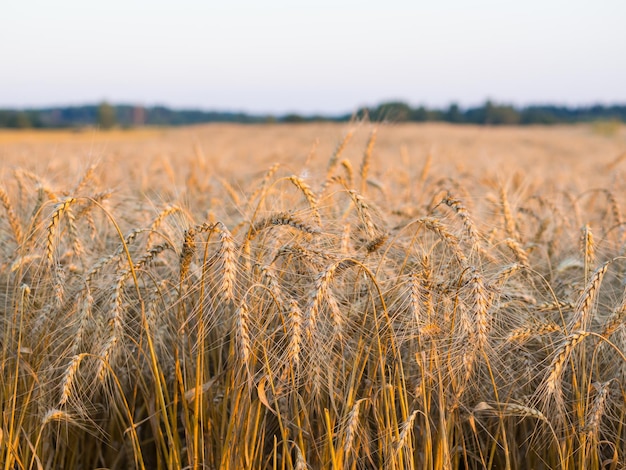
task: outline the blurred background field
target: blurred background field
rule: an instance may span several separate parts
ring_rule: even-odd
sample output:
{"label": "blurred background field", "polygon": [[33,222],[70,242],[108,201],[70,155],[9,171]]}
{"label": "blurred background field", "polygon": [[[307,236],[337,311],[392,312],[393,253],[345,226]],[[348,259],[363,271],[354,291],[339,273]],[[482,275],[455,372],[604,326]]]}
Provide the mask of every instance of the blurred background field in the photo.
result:
{"label": "blurred background field", "polygon": [[[111,184],[136,184],[148,175],[162,174],[164,183],[180,185],[196,170],[194,162],[201,160],[206,171],[238,179],[243,183],[242,177],[256,175],[275,163],[282,163],[298,172],[307,159],[313,168],[323,168],[338,142],[349,129],[356,129],[354,138],[345,150],[345,155],[356,162],[360,159],[371,124],[319,124],[244,125],[216,124],[177,128],[146,128],[102,132],[90,129],[80,131],[62,130],[0,130],[0,158],[3,177],[16,165],[56,179],[72,178],[91,164],[99,162],[106,168],[103,177]],[[626,127],[612,124],[608,133],[601,124],[583,124],[571,126],[504,127],[458,126],[443,124],[380,125],[372,163],[374,172],[381,175],[399,165],[420,165],[429,154],[437,171],[444,172],[453,167],[456,172],[496,175],[506,178],[516,171],[522,171],[525,178],[543,180],[549,186],[553,180],[566,177],[574,182],[583,180],[593,187],[593,177],[626,152]]]}

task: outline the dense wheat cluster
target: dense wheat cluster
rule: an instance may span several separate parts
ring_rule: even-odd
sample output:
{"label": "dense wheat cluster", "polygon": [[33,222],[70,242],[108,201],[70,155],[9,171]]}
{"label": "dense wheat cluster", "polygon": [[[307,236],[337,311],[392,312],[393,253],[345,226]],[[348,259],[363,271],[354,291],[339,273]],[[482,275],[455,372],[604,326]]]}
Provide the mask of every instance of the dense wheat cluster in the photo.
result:
{"label": "dense wheat cluster", "polygon": [[541,180],[526,176],[511,162],[507,173],[461,158],[448,168],[439,164],[436,149],[417,159],[404,154],[393,165],[377,157],[377,139],[389,131],[356,124],[333,142],[335,150],[323,155],[314,147],[303,159],[266,165],[246,163],[221,174],[199,149],[185,167],[160,158],[136,188],[116,184],[109,165],[85,166],[81,174],[58,176],[33,172],[28,166],[4,166],[0,188],[0,367],[0,458],[6,469],[137,468],[275,469],[476,468],[622,468],[626,462],[626,333],[624,183],[619,177],[620,156],[607,155],[605,164],[591,165],[593,175],[565,166]]}

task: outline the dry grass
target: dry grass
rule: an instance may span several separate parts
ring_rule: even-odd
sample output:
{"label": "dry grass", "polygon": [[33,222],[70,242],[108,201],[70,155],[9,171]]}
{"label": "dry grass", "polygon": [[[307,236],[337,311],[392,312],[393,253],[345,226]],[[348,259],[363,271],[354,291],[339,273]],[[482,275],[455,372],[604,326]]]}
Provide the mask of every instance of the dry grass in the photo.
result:
{"label": "dry grass", "polygon": [[626,144],[623,128],[606,137],[587,127],[496,129],[436,125],[387,127],[356,123],[350,126],[213,126],[105,134],[0,133],[0,281],[0,364],[3,378],[0,382],[0,459],[5,469],[106,468],[312,469],[429,468],[619,469],[626,465],[626,357],[625,232],[622,222],[625,188],[621,160]]}

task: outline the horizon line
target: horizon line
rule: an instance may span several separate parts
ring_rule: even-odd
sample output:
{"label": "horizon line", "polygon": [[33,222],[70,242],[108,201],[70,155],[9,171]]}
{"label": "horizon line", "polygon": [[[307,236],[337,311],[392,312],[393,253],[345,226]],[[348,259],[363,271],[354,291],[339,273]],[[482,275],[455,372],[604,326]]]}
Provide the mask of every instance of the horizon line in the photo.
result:
{"label": "horizon line", "polygon": [[414,109],[423,108],[431,110],[445,110],[455,105],[461,110],[466,110],[483,107],[489,102],[497,106],[510,106],[516,109],[521,109],[537,107],[554,107],[574,109],[591,108],[596,106],[609,107],[621,107],[626,106],[626,100],[618,100],[612,101],[598,100],[573,104],[563,102],[542,100],[532,101],[521,104],[511,100],[502,100],[487,98],[478,103],[466,105],[457,100],[452,100],[444,105],[440,105],[421,103],[416,103],[400,98],[378,100],[375,104],[361,104],[354,107],[349,111],[324,111],[316,110],[310,111],[293,109],[268,111],[258,111],[242,109],[213,107],[198,105],[180,105],[155,102],[148,104],[126,101],[116,101],[104,99],[71,103],[16,106],[0,104],[0,111],[28,111],[61,108],[76,108],[94,106],[98,106],[105,103],[115,107],[162,108],[179,111],[195,111],[211,113],[243,114],[253,116],[269,116],[297,114],[308,116],[344,116],[353,114],[365,108],[372,109],[386,104],[397,103],[405,104]]}

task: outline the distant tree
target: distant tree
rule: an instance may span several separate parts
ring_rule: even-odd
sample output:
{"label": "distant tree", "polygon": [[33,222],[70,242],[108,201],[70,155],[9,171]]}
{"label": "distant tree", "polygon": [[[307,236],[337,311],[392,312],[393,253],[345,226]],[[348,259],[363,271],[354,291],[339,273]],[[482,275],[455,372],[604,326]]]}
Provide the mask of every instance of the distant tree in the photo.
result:
{"label": "distant tree", "polygon": [[101,103],[98,107],[97,114],[97,122],[98,126],[102,129],[111,129],[116,125],[117,121],[115,108],[105,101]]}
{"label": "distant tree", "polygon": [[461,111],[457,103],[452,103],[447,110],[444,115],[444,120],[448,122],[455,123],[460,123],[464,121],[463,113]]}
{"label": "distant tree", "polygon": [[[359,121],[366,121],[370,120],[371,116],[372,116],[373,110],[367,107],[360,107],[356,112],[354,116],[355,119]],[[350,115],[349,117],[348,115],[346,120],[350,120]]]}
{"label": "distant tree", "polygon": [[305,122],[305,118],[302,116],[298,114],[292,114],[294,113],[284,116],[281,120],[282,122],[289,123],[301,123]]}
{"label": "distant tree", "polygon": [[515,125],[521,123],[521,117],[520,112],[516,110],[513,106],[507,105],[499,105],[488,99],[482,107],[468,109],[465,113],[465,120],[475,124],[498,125]]}
{"label": "distant tree", "polygon": [[10,115],[10,111],[4,110],[0,110],[0,127],[5,128],[5,127],[9,127]]}
{"label": "distant tree", "polygon": [[499,105],[494,107],[491,113],[491,123],[498,125],[516,125],[520,123],[521,118],[520,114],[513,106],[507,105]]}
{"label": "distant tree", "polygon": [[521,116],[520,122],[523,124],[554,124],[559,122],[559,118],[548,108],[536,107],[527,107],[521,111]]}
{"label": "distant tree", "polygon": [[429,111],[423,106],[419,107],[411,110],[411,115],[410,117],[412,121],[419,122],[424,122],[429,120]]}
{"label": "distant tree", "polygon": [[372,120],[377,121],[402,122],[410,120],[412,111],[409,105],[403,102],[395,101],[380,104],[372,113],[371,116]]}
{"label": "distant tree", "polygon": [[319,121],[346,122],[350,121],[395,122],[411,121],[415,122],[438,121],[460,122],[481,125],[515,125],[567,123],[605,121],[626,122],[626,104],[571,107],[543,104],[517,108],[488,101],[477,107],[461,109],[455,102],[445,109],[428,108],[424,105],[414,108],[401,101],[391,101],[372,107],[361,107],[354,113],[334,115],[300,115],[296,114],[274,117],[266,115],[256,115],[239,112],[207,111],[195,109],[172,109],[162,106],[142,108],[132,105],[121,105],[113,106],[105,102],[93,105],[31,109],[0,109],[0,128],[39,127],[61,128],[89,126],[95,123],[105,130],[115,126],[130,126],[139,124],[172,126],[214,122],[258,123],[267,122],[315,122]]}
{"label": "distant tree", "polygon": [[36,112],[9,110],[2,110],[0,113],[0,127],[25,129],[26,128],[37,127],[40,123]]}
{"label": "distant tree", "polygon": [[15,126],[16,128],[25,129],[30,128],[32,127],[32,123],[27,113],[23,111],[19,111],[15,116]]}

